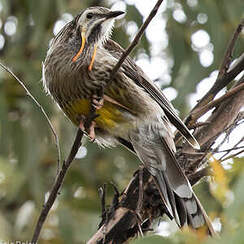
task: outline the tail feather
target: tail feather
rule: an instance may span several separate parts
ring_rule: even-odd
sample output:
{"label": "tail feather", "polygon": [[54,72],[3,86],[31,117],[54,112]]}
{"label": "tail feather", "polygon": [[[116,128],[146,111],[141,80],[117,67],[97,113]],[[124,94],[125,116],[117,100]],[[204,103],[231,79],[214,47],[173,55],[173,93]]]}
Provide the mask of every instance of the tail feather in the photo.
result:
{"label": "tail feather", "polygon": [[[155,179],[156,184],[158,187],[161,198],[166,198],[165,202],[167,203],[166,207],[171,216],[168,216],[172,219],[174,218],[178,226],[180,227],[180,221],[177,212],[175,196],[175,193],[171,190],[173,189],[169,186],[169,182],[166,175],[161,174],[160,170],[159,172],[154,179]],[[166,190],[162,191],[161,190],[163,185],[166,186]]]}
{"label": "tail feather", "polygon": [[173,204],[174,200],[173,199],[173,195],[169,188],[166,184],[165,180],[160,178],[161,175],[158,175],[157,179],[156,177],[155,180],[157,185],[159,186],[160,190],[159,192],[162,200],[165,205],[166,209],[168,213],[167,213],[170,219],[173,219],[175,216],[175,209]]}
{"label": "tail feather", "polygon": [[177,212],[179,216],[180,222],[180,227],[182,227],[186,224],[184,223],[187,223],[187,219],[188,215],[187,214],[187,210],[184,204],[184,203],[183,199],[182,199],[178,197],[176,199],[176,207],[178,210]]}
{"label": "tail feather", "polygon": [[[193,192],[191,198],[182,198],[177,195],[172,189],[167,181],[168,181],[166,176],[165,178],[162,172],[158,172],[158,173],[155,177],[155,181],[158,187],[160,194],[166,200],[164,201],[168,204],[167,209],[170,214],[168,214],[171,219],[174,218],[178,226],[181,228],[185,226],[189,226],[194,229],[198,229],[204,226],[206,226],[210,235],[215,235],[212,225],[207,215],[195,194]],[[163,190],[162,192],[162,186],[167,187],[167,191]]]}
{"label": "tail feather", "polygon": [[204,226],[207,228],[210,235],[214,235],[214,231],[210,221],[199,200],[195,195],[187,178],[179,165],[171,147],[173,144],[173,139],[168,131],[167,126],[163,127],[163,123],[154,123],[156,124],[145,125],[138,128],[130,134],[130,141],[137,155],[144,164],[150,173],[154,178],[155,181],[163,202],[166,207],[168,216],[174,218],[179,227],[182,227],[188,225],[194,229],[198,229]]}

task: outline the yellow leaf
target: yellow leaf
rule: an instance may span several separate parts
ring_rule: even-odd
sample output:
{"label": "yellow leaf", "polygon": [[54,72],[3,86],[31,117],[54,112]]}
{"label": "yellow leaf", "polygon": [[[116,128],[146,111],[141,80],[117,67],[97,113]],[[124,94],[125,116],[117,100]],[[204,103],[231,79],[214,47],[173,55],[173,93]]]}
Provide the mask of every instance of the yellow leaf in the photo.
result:
{"label": "yellow leaf", "polygon": [[232,193],[229,189],[229,180],[227,177],[225,169],[224,169],[219,160],[218,160],[212,155],[209,156],[210,165],[212,169],[213,173],[213,180],[210,185],[210,190],[212,194],[221,204],[225,206],[226,205],[230,202]]}

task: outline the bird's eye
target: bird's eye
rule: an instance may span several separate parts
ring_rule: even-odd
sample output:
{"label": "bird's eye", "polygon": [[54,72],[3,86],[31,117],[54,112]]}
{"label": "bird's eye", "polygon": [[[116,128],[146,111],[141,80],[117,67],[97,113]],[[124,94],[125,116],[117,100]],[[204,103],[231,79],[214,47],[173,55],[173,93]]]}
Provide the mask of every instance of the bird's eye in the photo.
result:
{"label": "bird's eye", "polygon": [[86,19],[90,19],[94,16],[93,15],[92,13],[88,13],[86,17],[88,18]]}

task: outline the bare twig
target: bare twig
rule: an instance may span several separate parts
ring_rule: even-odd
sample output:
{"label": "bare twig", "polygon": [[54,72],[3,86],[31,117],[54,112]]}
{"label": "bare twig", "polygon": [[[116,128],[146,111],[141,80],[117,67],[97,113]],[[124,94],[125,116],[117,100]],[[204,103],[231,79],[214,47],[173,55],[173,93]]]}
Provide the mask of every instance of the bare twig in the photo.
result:
{"label": "bare twig", "polygon": [[229,152],[237,150],[244,149],[244,146],[238,146],[240,147],[235,147],[223,150],[216,150],[218,151],[214,150],[212,151],[215,153],[224,153],[225,152],[229,153]]}
{"label": "bare twig", "polygon": [[32,243],[36,243],[39,237],[42,227],[53,204],[56,199],[65,177],[66,173],[75,157],[81,144],[81,140],[83,136],[84,132],[79,129],[78,130],[72,148],[66,161],[63,162],[62,168],[59,173],[52,188],[51,192],[46,203],[45,203],[40,215],[37,223],[35,229],[32,239]]}
{"label": "bare twig", "polygon": [[228,156],[222,159],[221,158],[221,162],[225,161],[229,159],[231,159],[243,153],[244,153],[244,150],[240,150],[242,151],[237,152],[234,154]]}
{"label": "bare twig", "polygon": [[[220,161],[221,160],[227,156],[228,154],[234,150],[239,150],[234,148],[238,148],[236,147],[244,141],[244,135],[233,147],[231,151],[229,150],[230,151],[226,151],[226,153],[220,157]],[[241,147],[240,148],[241,150]]]}
{"label": "bare twig", "polygon": [[34,96],[33,96],[29,90],[25,85],[24,82],[19,79],[10,68],[6,66],[0,62],[0,66],[14,78],[22,87],[25,91],[26,93],[37,106],[41,111],[47,121],[50,128],[54,137],[55,141],[55,145],[57,149],[58,155],[58,170],[59,172],[59,167],[61,159],[61,153],[60,148],[59,139],[54,127],[53,126],[47,114],[44,109]]}
{"label": "bare twig", "polygon": [[117,63],[113,69],[111,73],[110,78],[112,79],[120,67],[123,63],[126,58],[136,46],[139,42],[141,38],[149,24],[152,20],[156,14],[159,8],[163,1],[164,0],[158,0],[154,7],[145,21],[138,31],[135,37],[131,43],[126,49]]}
{"label": "bare twig", "polygon": [[[214,150],[211,151],[216,152],[218,152],[219,148],[227,141],[229,140],[229,137],[233,130],[243,122],[239,122],[242,120],[242,116],[240,115],[240,111],[237,117],[233,123],[227,128],[222,132],[226,134],[225,135],[223,139]],[[242,137],[234,146],[233,144],[233,148],[234,148],[240,144],[243,140],[244,137]],[[223,156],[224,157],[230,152],[226,152]]]}

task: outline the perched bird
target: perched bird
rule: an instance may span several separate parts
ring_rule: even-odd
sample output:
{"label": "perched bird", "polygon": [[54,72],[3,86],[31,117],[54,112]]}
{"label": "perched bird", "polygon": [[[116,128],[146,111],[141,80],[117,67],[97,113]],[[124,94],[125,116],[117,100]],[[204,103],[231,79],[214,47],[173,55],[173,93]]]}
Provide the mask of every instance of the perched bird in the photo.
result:
{"label": "perched bird", "polygon": [[[43,64],[43,82],[46,89],[71,121],[84,130],[84,122],[89,113],[91,105],[97,107],[97,116],[88,131],[90,137],[103,146],[113,146],[121,144],[135,153],[154,178],[169,217],[174,218],[180,227],[188,225],[195,229],[206,225],[210,234],[214,233],[210,222],[202,206],[193,191],[190,184],[175,158],[175,147],[173,134],[170,127],[171,122],[194,148],[199,148],[198,143],[178,116],[171,104],[164,95],[135,63],[129,56],[126,59],[111,81],[110,74],[124,50],[115,42],[110,39],[115,18],[125,13],[120,11],[112,11],[103,7],[90,7],[80,13],[60,31],[52,41]],[[96,94],[103,88],[104,94],[102,99]]]}

